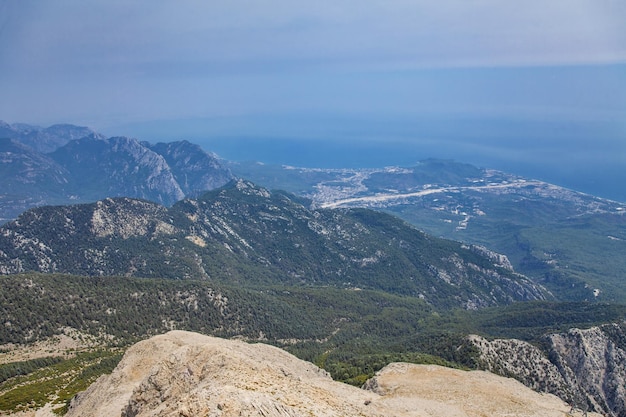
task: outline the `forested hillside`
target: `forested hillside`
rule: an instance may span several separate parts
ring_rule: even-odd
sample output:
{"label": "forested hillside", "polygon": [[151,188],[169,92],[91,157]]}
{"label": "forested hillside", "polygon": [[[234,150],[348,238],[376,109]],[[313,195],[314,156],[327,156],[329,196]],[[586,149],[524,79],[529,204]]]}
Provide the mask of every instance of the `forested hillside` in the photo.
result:
{"label": "forested hillside", "polygon": [[553,297],[527,278],[512,271],[504,258],[487,250],[429,236],[393,216],[369,210],[309,210],[292,196],[279,192],[272,193],[247,181],[239,180],[194,199],[186,199],[169,208],[145,201],[129,199],[108,199],[91,204],[33,209],[0,228],[0,272],[7,274],[32,271],[66,273],[100,276],[122,275],[142,277],[181,279],[199,279],[245,287],[257,285],[276,285],[331,286],[338,288],[383,290],[394,294],[414,296],[435,307],[458,307],[473,309],[522,301],[546,299]]}
{"label": "forested hillside", "polygon": [[[436,309],[417,297],[394,295],[378,290],[357,290],[348,288],[275,285],[249,288],[206,281],[154,279],[123,277],[85,277],[57,274],[21,274],[0,277],[0,347],[12,343],[20,345],[56,338],[73,328],[102,348],[113,349],[98,353],[102,358],[115,357],[119,348],[141,339],[173,329],[185,329],[218,336],[270,343],[281,347],[328,370],[335,379],[359,385],[388,363],[399,361],[436,364],[472,369],[512,360],[510,355],[502,355],[485,362],[478,347],[466,335],[473,334],[503,338],[516,337],[547,349],[539,355],[549,356],[544,335],[566,331],[573,327],[586,328],[608,322],[621,322],[626,315],[626,307],[581,303],[534,302],[482,309],[477,311]],[[45,361],[8,365],[0,368],[10,379],[0,385],[0,408],[8,407],[24,395],[15,384],[16,367],[33,376],[33,383],[39,380],[39,366],[91,370],[98,362],[93,355],[61,362],[50,353]],[[624,350],[624,343],[617,338],[624,330],[608,335]],[[114,361],[88,372],[105,372]]]}

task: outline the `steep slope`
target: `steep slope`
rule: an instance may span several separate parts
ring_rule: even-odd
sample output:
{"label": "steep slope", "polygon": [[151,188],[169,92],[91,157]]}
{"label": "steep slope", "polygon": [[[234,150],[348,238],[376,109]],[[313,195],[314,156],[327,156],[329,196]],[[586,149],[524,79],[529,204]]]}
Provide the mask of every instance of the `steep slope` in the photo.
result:
{"label": "steep slope", "polygon": [[117,196],[128,196],[147,199],[164,204],[170,204],[183,198],[184,194],[174,177],[164,158],[142,145],[135,139],[123,137],[115,137],[104,139],[96,136],[92,136],[73,141],[50,154],[51,158],[73,174],[72,180],[68,186],[72,193],[81,193],[84,199],[91,200]]}
{"label": "steep slope", "polygon": [[163,157],[172,171],[174,177],[186,196],[192,197],[200,193],[220,187],[232,180],[233,176],[230,171],[221,164],[216,157],[202,150],[199,146],[184,140],[177,142],[150,144],[144,142],[142,144]]}
{"label": "steep slope", "polygon": [[[60,272],[99,276],[106,275],[157,276],[162,274],[174,278],[204,277],[203,273],[195,268],[195,259],[190,261],[196,254],[192,251],[190,255],[183,253],[192,244],[185,244],[184,236],[172,225],[173,221],[165,207],[148,201],[121,198],[104,200],[91,204],[68,206],[47,206],[29,210],[21,215],[16,221],[8,223],[1,229],[0,255],[3,259],[0,269],[4,274],[25,271]],[[162,272],[161,264],[175,258],[175,263],[169,266]],[[156,240],[162,236],[165,241]],[[176,242],[180,236],[181,242]]]}
{"label": "steep slope", "polygon": [[471,309],[526,300],[543,299],[546,295],[542,288],[500,264],[501,259],[483,255],[482,250],[426,235],[392,216],[367,210],[309,210],[284,193],[273,193],[240,179],[197,199],[183,200],[169,209],[150,202],[128,199],[108,199],[93,204],[32,209],[0,229],[0,273],[16,273],[28,271],[73,273],[77,274],[209,279],[246,285],[279,283],[303,285],[332,285],[337,287],[379,289],[394,293],[416,296],[435,306],[458,306]]}
{"label": "steep slope", "polygon": [[588,408],[615,417],[626,416],[626,389],[624,385],[626,378],[626,334],[623,327],[614,323],[584,330],[572,329],[566,333],[550,334],[545,337],[544,350],[529,343],[512,339],[498,339],[491,341],[473,335],[468,340],[479,349],[481,368],[503,375],[513,376],[528,386],[539,391],[552,393],[581,408]]}
{"label": "steep slope", "polygon": [[70,177],[69,172],[48,157],[20,143],[10,139],[0,139],[0,178],[2,178],[2,189],[0,193],[0,206],[6,208],[0,211],[0,218],[8,219],[13,218],[26,209],[46,202],[59,201],[63,195],[63,189]]}
{"label": "steep slope", "polygon": [[600,410],[614,416],[626,416],[626,387],[624,383],[626,379],[626,334],[623,327],[615,325],[606,325],[585,330],[573,329],[564,334],[555,334],[548,337],[551,356],[566,380],[572,384],[576,383],[587,393],[587,397],[594,406],[596,410]]}
{"label": "steep slope", "polygon": [[432,366],[393,364],[382,371],[367,385],[371,390],[363,390],[332,381],[325,372],[311,364],[300,360],[275,347],[224,340],[187,332],[174,331],[139,343],[130,348],[112,374],[102,377],[87,390],[74,398],[67,416],[104,416],[121,415],[125,417],[177,416],[306,416],[313,415],[336,416],[478,416],[482,415],[499,416],[517,415],[550,417],[562,417],[569,408],[556,397],[536,394],[515,381],[483,372],[467,372]]}
{"label": "steep slope", "polygon": [[543,284],[562,300],[617,302],[626,304],[626,286],[623,279],[626,261],[626,204],[592,196],[544,182],[507,173],[455,162],[429,159],[410,167],[394,167],[363,169],[323,169],[276,166],[253,163],[231,163],[231,169],[236,174],[273,189],[283,189],[310,199],[314,207],[338,208],[343,207],[364,207],[391,212],[433,235],[484,246],[506,255],[516,270]]}

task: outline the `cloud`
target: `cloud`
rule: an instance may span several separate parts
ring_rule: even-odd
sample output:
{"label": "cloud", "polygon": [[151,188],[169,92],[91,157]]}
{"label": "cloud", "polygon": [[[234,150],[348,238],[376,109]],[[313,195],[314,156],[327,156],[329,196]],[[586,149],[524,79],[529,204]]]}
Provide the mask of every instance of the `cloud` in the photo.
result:
{"label": "cloud", "polygon": [[[528,0],[523,3],[497,0],[383,0],[297,2],[285,0],[173,1],[77,0],[25,0],[0,3],[0,87],[3,92],[0,116],[10,120],[42,121],[69,121],[96,125],[166,118],[318,111],[373,114],[383,112],[408,114],[437,111],[460,112],[561,111],[565,101],[574,99],[570,90],[591,96],[565,107],[580,107],[579,113],[590,111],[588,103],[597,103],[599,94],[593,94],[599,74],[554,82],[541,71],[486,73],[480,69],[542,66],[626,64],[626,2],[619,0]],[[624,108],[618,76],[612,75],[607,86],[600,85],[598,91],[609,91],[609,112],[619,112]],[[575,87],[580,82],[591,87]]]}
{"label": "cloud", "polygon": [[562,159],[561,165],[579,167],[585,157],[599,161],[598,166],[624,167],[626,124],[626,0],[360,0],[322,0],[305,2],[289,0],[179,0],[21,0],[0,2],[0,119],[46,125],[62,122],[75,123],[118,134],[140,134],[142,139],[176,140],[186,136],[217,141],[246,137],[340,141],[377,141],[384,144],[395,141],[412,144],[411,149],[439,150],[449,157],[460,152],[474,161],[547,164],[546,158]]}
{"label": "cloud", "polygon": [[322,0],[314,2],[232,0],[227,2],[187,1],[175,2],[151,1],[94,1],[61,0],[17,3],[9,10],[21,27],[9,26],[15,31],[4,36],[0,50],[4,54],[10,50],[16,65],[46,66],[51,70],[64,71],[72,67],[87,71],[106,70],[146,75],[140,71],[161,66],[172,66],[171,73],[176,73],[176,67],[189,65],[228,71],[239,65],[238,71],[268,70],[274,61],[289,68],[311,66],[388,69],[432,67],[609,63],[626,61],[626,4],[618,0],[567,0],[504,2],[498,0],[386,1],[365,0],[358,3],[344,0]]}

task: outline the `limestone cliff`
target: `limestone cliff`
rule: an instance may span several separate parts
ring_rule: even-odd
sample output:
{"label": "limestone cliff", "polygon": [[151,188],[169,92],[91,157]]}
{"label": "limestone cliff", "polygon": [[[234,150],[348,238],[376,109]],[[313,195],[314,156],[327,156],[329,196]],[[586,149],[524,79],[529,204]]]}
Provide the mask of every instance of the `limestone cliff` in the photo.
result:
{"label": "limestone cliff", "polygon": [[239,341],[225,340],[182,331],[175,331],[141,342],[130,348],[112,374],[100,378],[86,391],[73,400],[67,417],[112,416],[137,417],[160,416],[361,416],[509,416],[514,415],[550,417],[564,417],[569,407],[555,396],[538,394],[515,380],[496,376],[484,371],[469,372],[438,367],[396,363],[385,368],[366,384],[367,389],[360,389],[333,381],[324,371],[277,348],[262,344],[249,344]]}
{"label": "limestone cliff", "polygon": [[550,354],[552,359],[571,386],[577,386],[583,391],[596,410],[602,411],[612,416],[626,416],[626,353],[624,349],[624,342],[626,338],[622,327],[615,324],[583,330],[572,329],[566,333],[549,335],[548,339],[550,343]]}
{"label": "limestone cliff", "polygon": [[583,409],[588,408],[610,416],[621,417],[626,416],[626,353],[624,349],[626,338],[623,327],[617,324],[611,324],[584,330],[572,329],[565,333],[553,334],[546,336],[543,349],[529,343],[512,339],[498,339],[490,341],[478,336],[470,336],[468,341],[479,349],[480,357],[479,361],[482,368],[501,375],[512,376],[535,390],[555,394],[569,403]]}

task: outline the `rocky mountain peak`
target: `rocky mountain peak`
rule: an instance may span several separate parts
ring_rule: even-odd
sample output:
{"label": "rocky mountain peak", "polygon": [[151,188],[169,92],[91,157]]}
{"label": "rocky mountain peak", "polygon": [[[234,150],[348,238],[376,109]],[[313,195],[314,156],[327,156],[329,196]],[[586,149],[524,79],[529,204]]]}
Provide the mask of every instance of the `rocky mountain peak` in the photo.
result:
{"label": "rocky mountain peak", "polygon": [[142,144],[163,157],[170,168],[176,180],[186,196],[194,196],[207,190],[211,190],[222,186],[231,180],[233,176],[229,169],[225,168],[215,155],[206,152],[199,146],[184,140],[178,142],[150,144],[144,142]]}
{"label": "rocky mountain peak", "polygon": [[275,347],[222,339],[181,331],[173,331],[138,343],[129,349],[113,373],[102,377],[72,401],[67,417],[111,416],[118,415],[126,417],[187,416],[253,416],[276,417],[311,415],[377,417],[383,416],[412,417],[435,416],[442,417],[483,415],[498,416],[521,415],[532,417],[561,417],[569,410],[568,406],[556,397],[533,392],[516,381],[480,371],[467,372],[439,367],[395,363],[385,368],[362,389],[333,381],[326,372]]}
{"label": "rocky mountain peak", "polygon": [[249,181],[242,179],[237,179],[235,183],[235,188],[243,194],[246,195],[251,195],[258,196],[264,198],[269,198],[270,196],[269,191],[262,187],[256,185]]}

